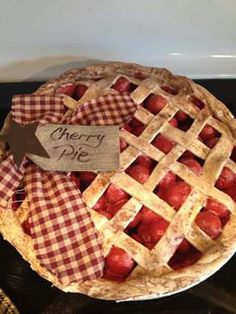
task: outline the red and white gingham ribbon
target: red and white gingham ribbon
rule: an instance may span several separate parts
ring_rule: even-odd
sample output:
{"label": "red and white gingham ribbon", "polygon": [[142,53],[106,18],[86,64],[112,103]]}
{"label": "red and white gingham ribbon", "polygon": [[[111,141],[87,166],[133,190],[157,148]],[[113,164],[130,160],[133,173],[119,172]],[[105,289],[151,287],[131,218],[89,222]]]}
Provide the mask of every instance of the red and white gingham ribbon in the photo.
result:
{"label": "red and white gingham ribbon", "polygon": [[[30,205],[29,227],[36,255],[42,266],[47,268],[51,272],[64,284],[75,282],[95,279],[102,276],[104,263],[101,241],[92,221],[89,211],[84,203],[80,192],[71,179],[66,173],[58,172],[46,172],[25,158],[19,170],[13,160],[12,155],[8,154],[0,165],[0,204],[8,209],[12,196],[24,177],[26,194]],[[90,101],[81,106],[69,117],[64,117],[65,108],[61,97],[38,95],[18,95],[13,98],[12,111],[12,118],[17,122],[23,125],[37,121],[42,124],[49,123],[61,123],[87,125],[123,125],[132,117],[137,108],[129,95],[106,95]]]}

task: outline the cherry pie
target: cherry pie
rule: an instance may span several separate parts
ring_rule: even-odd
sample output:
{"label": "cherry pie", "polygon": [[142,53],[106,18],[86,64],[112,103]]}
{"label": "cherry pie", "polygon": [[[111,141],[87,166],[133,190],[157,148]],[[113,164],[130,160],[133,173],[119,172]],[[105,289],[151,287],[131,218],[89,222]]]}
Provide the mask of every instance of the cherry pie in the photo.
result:
{"label": "cherry pie", "polygon": [[185,77],[175,76],[165,69],[154,68],[122,63],[110,63],[93,65],[70,71],[60,77],[41,86],[35,93],[49,95],[65,95],[65,104],[68,108],[67,115],[85,102],[101,95],[117,92],[128,93],[139,106],[132,120],[120,129],[120,171],[103,173],[85,172],[71,173],[71,179],[83,193],[83,198],[91,212],[96,227],[103,240],[105,263],[103,278],[65,286],[61,285],[55,276],[39,265],[33,250],[27,220],[29,213],[28,202],[25,198],[23,186],[14,196],[15,211],[0,211],[0,231],[7,240],[12,243],[37,272],[56,286],[67,292],[80,292],[96,298],[124,300],[150,299],[183,290],[203,280],[216,271],[233,255],[236,245],[236,121],[225,105],[206,90]]}

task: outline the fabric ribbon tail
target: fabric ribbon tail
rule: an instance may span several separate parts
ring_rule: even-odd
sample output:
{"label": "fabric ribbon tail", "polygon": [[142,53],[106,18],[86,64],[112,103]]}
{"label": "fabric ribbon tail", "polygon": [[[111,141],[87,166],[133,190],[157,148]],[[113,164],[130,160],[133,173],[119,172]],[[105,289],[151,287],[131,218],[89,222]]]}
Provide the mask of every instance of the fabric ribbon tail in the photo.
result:
{"label": "fabric ribbon tail", "polygon": [[10,202],[14,193],[15,193],[21,182],[23,177],[23,173],[24,165],[27,161],[24,159],[20,168],[18,168],[13,159],[12,155],[7,154],[1,162],[0,165],[0,207],[4,208],[8,208],[11,207],[11,202]]}
{"label": "fabric ribbon tail", "polygon": [[30,206],[29,226],[33,242],[37,257],[42,265],[57,276],[62,283],[67,284],[75,282],[95,279],[101,277],[103,272],[104,260],[101,242],[91,218],[88,209],[82,199],[80,192],[70,177],[62,173],[54,172],[46,172],[31,164],[26,169],[26,192]]}

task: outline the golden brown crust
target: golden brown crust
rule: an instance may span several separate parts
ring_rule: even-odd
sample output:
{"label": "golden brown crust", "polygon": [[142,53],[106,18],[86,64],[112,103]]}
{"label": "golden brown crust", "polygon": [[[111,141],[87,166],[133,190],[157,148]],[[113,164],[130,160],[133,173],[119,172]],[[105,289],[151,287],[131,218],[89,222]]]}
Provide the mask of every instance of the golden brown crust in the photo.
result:
{"label": "golden brown crust", "polygon": [[[23,232],[21,224],[29,211],[29,206],[26,199],[16,213],[10,210],[0,209],[0,231],[5,239],[12,243],[25,259],[30,263],[32,268],[59,288],[67,292],[80,292],[96,298],[119,300],[135,300],[155,298],[167,295],[171,293],[183,290],[203,280],[219,269],[232,256],[236,248],[236,205],[228,195],[212,187],[221,171],[223,163],[218,164],[217,160],[224,160],[224,165],[236,172],[236,165],[228,158],[232,146],[236,144],[235,136],[236,132],[235,119],[226,106],[202,87],[183,77],[173,75],[168,70],[141,66],[134,64],[116,62],[105,64],[95,64],[82,69],[75,69],[64,74],[57,79],[47,82],[36,91],[37,94],[55,94],[58,87],[65,83],[72,82],[82,82],[90,87],[83,97],[77,102],[66,96],[64,102],[72,110],[82,103],[103,93],[111,92],[110,87],[119,75],[125,75],[138,86],[131,95],[136,102],[141,103],[151,92],[163,94],[167,99],[170,105],[162,117],[154,118],[152,114],[140,107],[135,116],[148,126],[140,137],[136,137],[125,130],[121,130],[121,135],[130,145],[121,155],[121,169],[126,168],[138,155],[141,150],[159,163],[146,183],[142,186],[123,172],[99,174],[91,185],[83,194],[84,199],[89,208],[94,205],[109,183],[113,182],[129,193],[132,197],[110,221],[91,209],[92,216],[97,228],[104,240],[104,252],[107,253],[112,244],[111,240],[116,233],[116,243],[127,250],[139,265],[124,283],[118,283],[103,279],[72,284],[68,286],[62,286],[54,276],[41,266],[35,256],[30,237]],[[170,225],[166,233],[151,252],[122,231],[144,204],[170,221]],[[208,196],[224,203],[232,213],[230,222],[226,225],[222,234],[216,241],[212,241],[209,237],[198,229],[193,223],[196,216]],[[194,187],[191,194],[181,210],[176,214],[171,207],[151,192],[154,187],[171,168]],[[177,231],[185,237],[200,250],[204,252],[203,257],[196,264],[179,271],[173,271],[166,265],[177,245],[169,244],[170,240]],[[197,141],[196,136],[207,120],[222,134],[221,140],[224,144],[221,149],[214,149],[209,153],[209,148]],[[167,119],[176,112],[176,107],[182,108],[193,118],[198,118],[195,124],[191,129],[191,133],[186,135],[166,123]],[[207,160],[203,169],[202,179],[197,177],[181,164],[176,161],[185,149],[189,149],[199,157]],[[178,143],[167,157],[163,159],[163,153],[154,148],[149,143],[161,129],[162,134],[167,134]],[[189,101],[190,95],[194,95],[205,102],[206,106],[200,113]],[[180,92],[174,98],[163,91],[160,87],[168,84]],[[94,84],[93,79],[99,79]],[[139,80],[142,75],[145,79]],[[187,218],[189,223],[185,224]]]}

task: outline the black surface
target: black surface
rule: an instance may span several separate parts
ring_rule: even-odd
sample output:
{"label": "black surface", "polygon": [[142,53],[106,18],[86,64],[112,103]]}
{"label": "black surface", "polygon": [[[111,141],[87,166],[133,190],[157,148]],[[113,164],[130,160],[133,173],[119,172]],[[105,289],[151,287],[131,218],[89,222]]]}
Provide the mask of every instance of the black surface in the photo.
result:
{"label": "black surface", "polygon": [[[104,301],[92,299],[78,294],[67,294],[62,292],[55,288],[51,287],[49,283],[38,276],[21,257],[14,248],[0,237],[0,285],[15,303],[22,314],[52,314],[56,313],[69,314],[79,313],[84,314],[105,313],[154,314],[217,314],[236,313],[236,309],[233,304],[236,299],[236,290],[235,281],[236,271],[235,267],[236,257],[234,257],[217,273],[200,285],[185,292],[180,293],[174,296],[161,299],[142,302],[133,302],[116,304],[115,302]],[[236,80],[198,80],[197,82],[203,85],[207,88],[220,99],[225,102],[232,111],[236,114]],[[11,96],[17,94],[30,93],[36,89],[41,83],[0,83],[0,115],[1,123],[9,110],[11,102]],[[220,292],[219,296],[216,294]]]}

